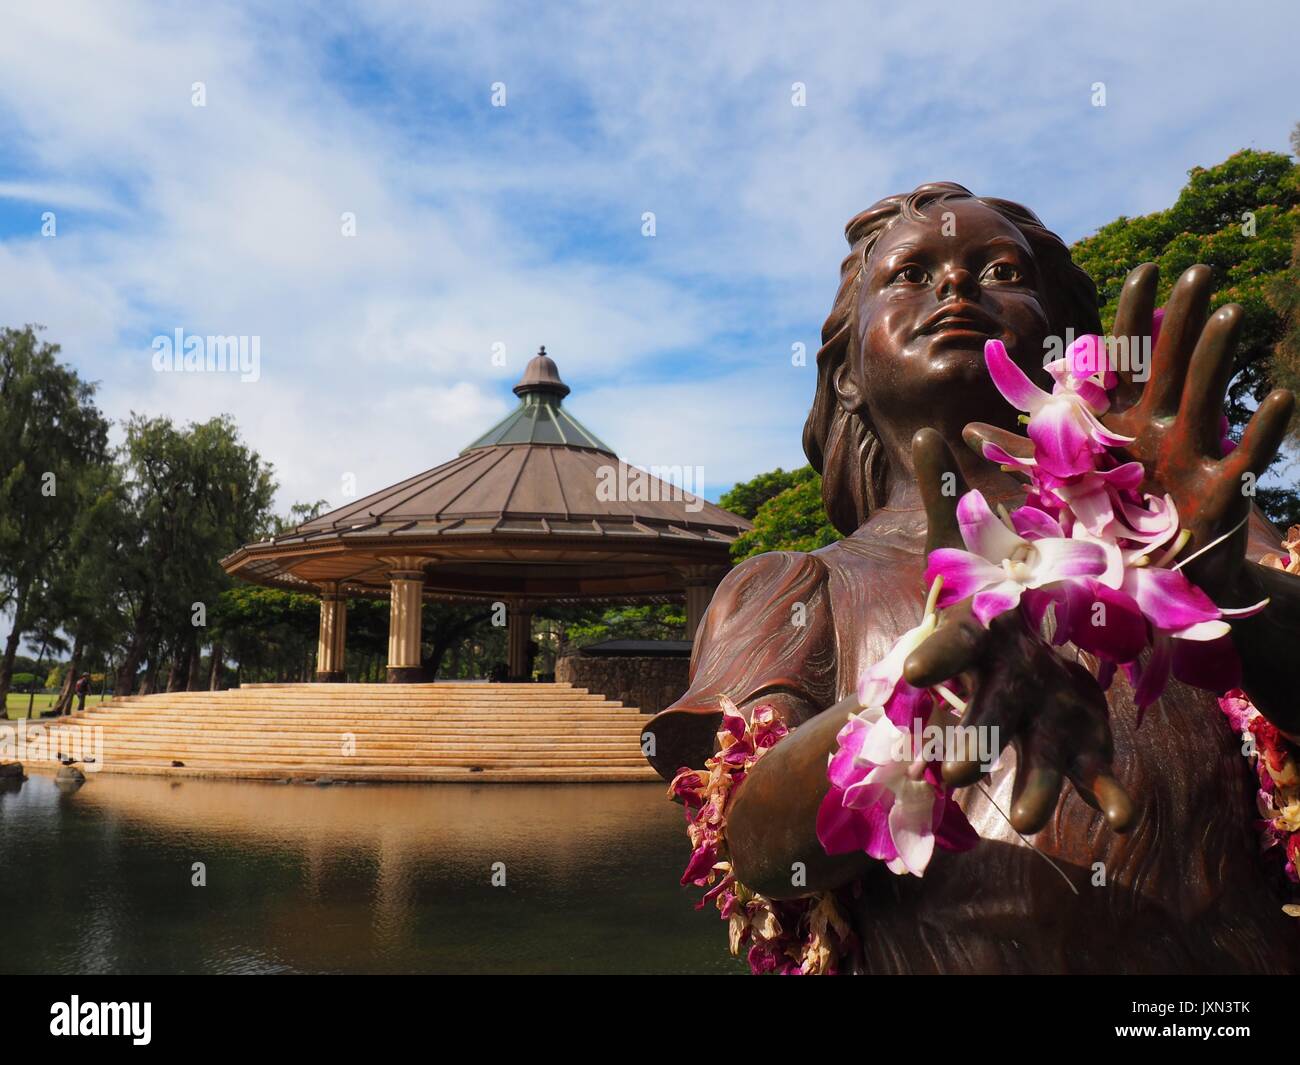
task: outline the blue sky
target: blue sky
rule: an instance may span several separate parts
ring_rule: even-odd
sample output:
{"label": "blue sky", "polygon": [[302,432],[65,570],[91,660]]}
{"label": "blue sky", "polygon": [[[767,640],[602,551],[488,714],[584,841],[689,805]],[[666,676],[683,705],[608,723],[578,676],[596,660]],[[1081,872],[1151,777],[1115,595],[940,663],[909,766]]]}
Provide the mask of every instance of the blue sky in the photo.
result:
{"label": "blue sky", "polygon": [[[81,4],[44,1],[7,7],[0,62],[0,323],[40,322],[84,375],[100,382],[100,404],[117,420],[133,411],[195,420],[228,411],[280,475],[279,506],[321,498],[340,504],[346,473],[364,494],[445,460],[508,411],[522,366],[543,342],[572,386],[571,410],[633,463],[703,466],[707,496],[766,469],[803,463],[798,437],[813,385],[812,355],[835,289],[846,220],[882,196],[940,179],[1027,203],[1069,241],[1116,217],[1167,207],[1193,165],[1214,163],[1243,146],[1282,150],[1300,113],[1293,3],[1091,3],[1054,16],[1043,3],[883,4],[518,4]],[[181,327],[186,333],[260,336],[260,380],[153,372],[150,341]],[[807,345],[809,366],[791,366],[791,345]],[[57,237],[40,235],[44,211],[56,213]],[[341,235],[342,213],[356,214],[356,237]],[[791,105],[793,83],[806,85],[806,107]],[[1093,107],[1093,83],[1106,84],[1106,107]],[[645,211],[655,212],[656,236],[641,235]],[[207,106],[192,106],[193,83],[204,83]],[[506,107],[490,103],[496,82],[505,84]]]}

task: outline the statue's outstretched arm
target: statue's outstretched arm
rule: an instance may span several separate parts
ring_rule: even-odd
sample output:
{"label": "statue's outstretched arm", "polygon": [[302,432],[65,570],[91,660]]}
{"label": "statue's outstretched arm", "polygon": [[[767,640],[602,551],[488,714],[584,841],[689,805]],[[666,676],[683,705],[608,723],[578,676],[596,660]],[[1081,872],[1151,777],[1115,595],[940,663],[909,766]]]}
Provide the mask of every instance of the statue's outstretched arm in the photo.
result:
{"label": "statue's outstretched arm", "polygon": [[813,717],[763,756],[736,792],[727,820],[728,849],[736,878],[748,888],[774,899],[791,898],[840,886],[862,876],[875,862],[864,853],[829,856],[819,842],[816,830],[818,810],[828,789],[827,765],[839,731],[860,705],[851,697]]}

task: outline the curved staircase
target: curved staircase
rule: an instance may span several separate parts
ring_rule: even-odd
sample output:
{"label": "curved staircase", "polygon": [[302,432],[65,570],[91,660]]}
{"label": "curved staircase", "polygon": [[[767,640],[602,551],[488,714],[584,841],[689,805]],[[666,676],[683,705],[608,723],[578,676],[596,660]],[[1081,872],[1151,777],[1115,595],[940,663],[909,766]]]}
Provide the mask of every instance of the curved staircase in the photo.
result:
{"label": "curved staircase", "polygon": [[641,732],[650,719],[636,709],[564,683],[503,684],[442,682],[427,684],[262,684],[218,692],[184,692],[125,697],[98,704],[61,722],[103,728],[102,770],[107,772],[306,781],[468,781],[534,782],[659,781],[641,754]]}

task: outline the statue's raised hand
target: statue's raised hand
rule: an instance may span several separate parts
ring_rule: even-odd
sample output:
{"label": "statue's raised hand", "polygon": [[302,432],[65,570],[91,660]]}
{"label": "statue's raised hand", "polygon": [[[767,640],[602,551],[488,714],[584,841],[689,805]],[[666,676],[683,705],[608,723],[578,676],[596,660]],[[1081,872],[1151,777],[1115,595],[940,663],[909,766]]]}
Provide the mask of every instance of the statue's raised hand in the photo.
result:
{"label": "statue's raised hand", "polygon": [[[986,629],[971,613],[969,599],[943,612],[938,630],[910,655],[903,668],[906,681],[923,688],[961,676],[969,696],[961,725],[998,729],[998,748],[1013,743],[1018,756],[1010,819],[1019,832],[1036,833],[1054,813],[1066,778],[1085,801],[1102,811],[1112,829],[1125,832],[1133,820],[1133,804],[1111,774],[1113,747],[1105,696],[1090,673],[1082,665],[1064,658],[1026,624],[1018,609],[995,618]],[[924,428],[913,439],[912,456],[927,515],[927,553],[943,547],[963,547],[957,520],[957,501],[965,489],[957,463],[940,433]],[[954,788],[974,784],[982,769],[976,760],[948,760],[942,766],[943,779]]]}
{"label": "statue's raised hand", "polygon": [[[1294,405],[1292,393],[1279,388],[1261,401],[1246,429],[1240,446],[1225,457],[1221,444],[1224,400],[1234,367],[1234,353],[1244,314],[1239,304],[1226,304],[1207,319],[1211,273],[1205,265],[1188,268],[1173,287],[1148,367],[1133,355],[1151,336],[1158,277],[1156,265],[1147,263],[1132,271],[1124,284],[1112,334],[1128,341],[1128,359],[1120,359],[1112,408],[1101,419],[1110,430],[1134,439],[1120,451],[1143,465],[1146,475],[1144,490],[1158,496],[1170,495],[1177,508],[1181,527],[1191,533],[1184,558],[1229,534],[1233,534],[1188,566],[1189,576],[1215,600],[1229,606],[1248,593],[1236,594],[1247,540],[1246,525],[1255,482],[1273,460],[1285,436]],[[979,422],[966,428],[966,441],[980,453],[985,440],[1016,454],[1026,454],[1027,439]]]}

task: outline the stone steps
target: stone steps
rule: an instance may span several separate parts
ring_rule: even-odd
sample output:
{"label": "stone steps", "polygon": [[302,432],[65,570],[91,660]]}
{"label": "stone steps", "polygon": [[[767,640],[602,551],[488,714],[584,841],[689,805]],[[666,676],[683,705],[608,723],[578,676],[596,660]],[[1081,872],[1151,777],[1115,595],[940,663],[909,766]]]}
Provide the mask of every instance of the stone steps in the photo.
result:
{"label": "stone steps", "polygon": [[[250,686],[225,692],[167,693],[110,700],[58,723],[102,728],[101,771],[191,776],[305,780],[320,777],[351,781],[657,781],[640,752],[641,734],[649,718],[634,708],[566,684],[447,683],[410,685],[311,684]],[[342,754],[345,735],[351,735],[353,755]]]}
{"label": "stone steps", "polygon": [[[577,737],[564,742],[549,738],[526,742],[503,739],[482,742],[462,736],[388,743],[370,742],[360,736],[348,747],[360,753],[383,751],[416,754],[441,753],[526,751],[568,755],[585,751],[639,753],[639,737],[629,735],[623,738],[604,741]],[[316,752],[341,752],[345,744],[338,736],[286,735],[267,740],[216,735],[200,738],[179,734],[142,736],[131,732],[129,736],[104,736],[104,750],[170,749],[247,751],[253,753],[298,750]]]}
{"label": "stone steps", "polygon": [[[363,757],[372,760],[381,754],[397,758],[442,757],[509,756],[574,758],[589,754],[636,758],[640,756],[640,748],[630,736],[627,743],[612,743],[601,744],[579,741],[568,744],[536,743],[527,745],[502,743],[493,745],[462,741],[398,745],[377,745],[360,741],[347,747],[357,753],[346,757]],[[177,758],[182,751],[239,754],[253,757],[299,754],[321,757],[343,756],[344,746],[338,740],[284,739],[274,744],[241,742],[216,739],[199,742],[179,737],[104,740],[102,748],[105,752],[137,753],[166,752]]]}
{"label": "stone steps", "polygon": [[[255,727],[234,723],[217,731],[224,737],[268,742],[281,738],[316,736],[333,741],[345,736],[368,739],[373,742],[398,744],[436,739],[450,739],[471,735],[477,741],[522,742],[607,739],[620,741],[641,736],[643,723],[630,727],[625,723],[594,729],[561,728],[552,724],[545,727],[522,727],[499,724],[486,725],[472,720],[462,722],[421,724],[416,721],[405,727],[364,727],[340,723],[334,728],[314,721],[297,725],[284,722]],[[144,722],[127,719],[119,722],[77,719],[77,724],[103,727],[107,730],[120,732],[128,728],[133,735],[174,735],[180,732],[203,733],[212,722],[201,719],[166,722]]]}
{"label": "stone steps", "polygon": [[491,710],[503,714],[550,714],[558,712],[581,716],[624,717],[641,716],[639,711],[621,706],[602,706],[598,703],[560,703],[515,705],[509,702],[486,704],[447,703],[443,704],[396,703],[360,706],[348,703],[320,704],[256,703],[232,702],[161,704],[152,707],[108,702],[96,705],[119,716],[133,714],[204,712],[216,711],[239,715],[274,714],[307,714],[396,715],[413,713],[425,716],[432,714],[454,714],[463,710],[478,714]]}
{"label": "stone steps", "polygon": [[457,725],[423,728],[416,726],[402,730],[383,730],[343,725],[331,728],[312,723],[297,727],[287,724],[254,729],[236,727],[217,729],[209,722],[178,721],[170,725],[140,723],[127,720],[119,723],[93,721],[81,723],[89,727],[103,727],[107,733],[127,733],[143,737],[216,732],[223,736],[251,742],[271,742],[277,739],[314,736],[336,743],[349,736],[358,740],[399,745],[414,742],[449,741],[468,736],[476,742],[558,742],[567,738],[586,741],[629,741],[639,739],[643,728],[612,727],[559,729],[553,726],[541,729],[496,726],[486,727],[472,721]]}
{"label": "stone steps", "polygon": [[[119,766],[113,771],[135,775],[158,776],[186,779],[236,779],[308,784],[314,783],[470,783],[660,783],[659,777],[642,769],[574,767],[530,767],[525,769],[449,767],[407,767],[397,766],[307,770],[293,766],[250,766],[225,763],[197,764],[175,767],[168,762],[139,759]],[[52,774],[55,767],[43,763],[27,766],[28,771]]]}
{"label": "stone steps", "polygon": [[429,766],[470,768],[476,766],[524,768],[536,766],[567,767],[602,767],[639,768],[645,764],[638,753],[627,755],[612,753],[581,757],[548,756],[542,753],[526,754],[491,754],[479,752],[457,755],[391,758],[341,757],[337,751],[328,754],[303,752],[254,754],[245,752],[197,751],[177,750],[143,750],[128,752],[104,752],[103,757],[106,768],[134,761],[166,763],[180,761],[186,764],[237,764],[249,766],[291,765],[310,769],[368,767],[399,767],[414,768]]}

